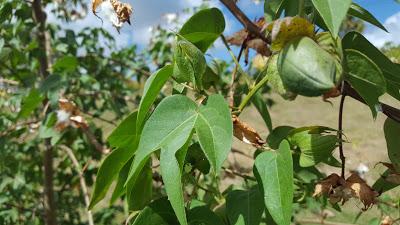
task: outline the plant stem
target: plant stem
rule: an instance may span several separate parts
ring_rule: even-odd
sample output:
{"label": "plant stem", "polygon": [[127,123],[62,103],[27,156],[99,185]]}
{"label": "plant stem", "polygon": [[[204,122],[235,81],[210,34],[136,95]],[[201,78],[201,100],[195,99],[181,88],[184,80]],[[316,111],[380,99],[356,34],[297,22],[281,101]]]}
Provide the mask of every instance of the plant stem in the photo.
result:
{"label": "plant stem", "polygon": [[[51,139],[47,137],[44,141],[45,149],[43,154],[44,180],[44,206],[45,216],[44,220],[46,225],[57,225],[56,212],[56,205],[54,200],[53,177],[53,147],[51,144]],[[46,29],[46,14],[43,10],[42,1],[40,0],[33,0],[32,5],[34,21],[39,25],[37,37],[39,44],[39,48],[42,52],[38,58],[40,66],[40,74],[43,80],[47,78],[49,74],[49,68],[51,68],[50,51],[51,48],[50,43],[50,35]],[[43,100],[43,111],[47,116],[50,111],[50,107],[48,107],[48,99]]]}
{"label": "plant stem", "polygon": [[338,132],[339,146],[339,150],[342,167],[341,168],[341,177],[344,178],[345,172],[345,158],[344,154],[342,137],[343,129],[343,113],[344,105],[346,94],[344,93],[342,93],[342,97],[341,98],[339,111],[338,128]]}
{"label": "plant stem", "polygon": [[90,200],[88,192],[88,190],[83,174],[83,170],[80,165],[78,161],[73,152],[73,150],[68,147],[64,145],[61,145],[60,148],[64,150],[67,154],[71,160],[79,176],[80,183],[81,187],[81,189],[84,199],[86,207],[86,212],[88,219],[88,224],[90,225],[94,225],[92,212],[88,209],[90,204]]}
{"label": "plant stem", "polygon": [[242,177],[243,179],[248,180],[256,181],[257,180],[253,177],[246,175],[230,169],[228,168],[222,167],[223,170],[227,173],[229,173],[236,176]]}
{"label": "plant stem", "polygon": [[250,34],[260,38],[261,39],[268,44],[272,43],[271,42],[261,31],[261,29],[250,20],[237,6],[236,3],[231,0],[220,0],[221,3],[225,5],[232,14],[236,17],[249,32]]}
{"label": "plant stem", "polygon": [[299,0],[298,4],[299,2],[298,8],[299,6],[298,14],[300,17],[304,17],[304,10],[305,4],[305,0]]}
{"label": "plant stem", "polygon": [[267,76],[262,77],[264,78],[258,82],[249,92],[245,97],[239,106],[238,110],[239,115],[250,101],[252,97],[256,94],[258,90],[268,82],[269,76],[265,75]]}

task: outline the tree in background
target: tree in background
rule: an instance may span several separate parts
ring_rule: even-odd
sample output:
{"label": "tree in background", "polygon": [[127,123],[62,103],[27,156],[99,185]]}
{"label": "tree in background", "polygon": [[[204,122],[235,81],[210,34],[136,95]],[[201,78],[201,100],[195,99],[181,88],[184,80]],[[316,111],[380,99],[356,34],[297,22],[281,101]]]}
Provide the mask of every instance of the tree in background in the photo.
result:
{"label": "tree in background", "polygon": [[[325,223],[326,216],[322,212],[326,207],[341,211],[341,205],[353,198],[362,203],[364,211],[377,204],[381,214],[372,223],[378,224],[397,220],[396,199],[384,199],[379,195],[399,185],[399,134],[400,110],[379,101],[379,97],[386,93],[400,101],[400,67],[377,49],[358,32],[362,20],[386,30],[372,14],[350,0],[336,1],[302,0],[267,0],[264,5],[265,17],[253,23],[232,0],[219,0],[243,24],[244,29],[228,38],[224,38],[225,19],[221,10],[204,5],[197,9],[178,31],[169,31],[159,27],[146,49],[139,54],[135,46],[117,50],[112,36],[102,29],[88,28],[76,32],[48,22],[44,8],[60,19],[68,21],[82,18],[89,9],[96,16],[100,4],[111,12],[103,21],[114,25],[118,30],[129,22],[133,8],[129,4],[114,0],[94,0],[89,8],[82,1],[27,1],[5,0],[0,5],[0,46],[1,96],[0,141],[2,148],[0,164],[0,224],[122,224],[219,224],[304,224],[299,215],[306,209],[320,209],[322,214],[317,223]],[[391,163],[382,163],[388,169],[371,187],[356,173],[347,174],[346,166],[343,112],[346,97],[356,99],[369,107],[374,118],[381,112],[388,116],[384,129]],[[297,127],[285,126],[275,127],[268,111],[271,101],[267,96],[272,90],[288,100],[295,100],[296,96],[321,97],[325,102],[330,98],[341,97],[337,128],[318,126]],[[264,120],[269,135],[265,138],[244,121],[241,112],[252,104]],[[206,60],[205,55],[219,37],[223,42],[230,61]],[[254,171],[240,172],[226,159],[229,154],[242,154],[252,162]],[[259,70],[243,69],[241,60],[247,61],[249,48],[264,56]],[[251,154],[232,148],[233,137],[253,147]],[[222,189],[220,183],[229,175],[240,179],[241,185]],[[341,173],[326,175],[318,171],[321,164],[340,168]],[[103,134],[110,126],[113,130],[104,141]],[[230,44],[239,46],[239,52],[232,51]],[[337,148],[341,159],[336,159],[333,154]],[[99,203],[104,199],[108,200],[110,207]],[[93,215],[92,208],[97,205],[98,210]]]}

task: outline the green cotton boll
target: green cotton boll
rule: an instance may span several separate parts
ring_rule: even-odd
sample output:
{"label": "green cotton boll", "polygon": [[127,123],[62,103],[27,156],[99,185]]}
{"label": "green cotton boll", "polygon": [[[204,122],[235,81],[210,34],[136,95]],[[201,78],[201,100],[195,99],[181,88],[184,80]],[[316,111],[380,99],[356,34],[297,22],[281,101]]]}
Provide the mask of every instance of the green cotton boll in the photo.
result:
{"label": "green cotton boll", "polygon": [[282,96],[285,100],[294,100],[297,96],[297,94],[287,90],[283,84],[282,80],[278,71],[277,63],[278,61],[278,55],[273,55],[271,59],[269,60],[268,67],[266,72],[266,76],[269,76],[268,81],[273,91],[277,93]]}
{"label": "green cotton boll", "polygon": [[327,92],[336,86],[337,65],[333,56],[323,49],[315,42],[311,39],[307,37],[302,37],[288,43],[280,53],[278,59],[278,70],[283,83],[286,88],[292,92],[301,95],[311,97],[320,96]]}

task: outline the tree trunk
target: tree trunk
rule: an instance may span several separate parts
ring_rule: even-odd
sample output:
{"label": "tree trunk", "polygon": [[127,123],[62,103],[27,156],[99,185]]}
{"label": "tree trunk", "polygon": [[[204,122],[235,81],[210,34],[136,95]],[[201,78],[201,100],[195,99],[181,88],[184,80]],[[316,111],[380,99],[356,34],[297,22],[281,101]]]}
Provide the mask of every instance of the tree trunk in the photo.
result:
{"label": "tree trunk", "polygon": [[[45,147],[43,155],[44,179],[44,205],[45,225],[57,225],[56,214],[56,207],[54,199],[53,178],[53,146],[51,146],[51,140],[48,138],[44,140],[44,145]],[[39,24],[39,30],[37,34],[38,41],[39,43],[39,47],[42,51],[39,57],[40,69],[40,73],[43,79],[47,78],[49,74],[48,70],[51,66],[50,51],[50,36],[46,29],[46,15],[43,10],[42,1],[40,0],[34,0],[32,3],[34,21]],[[51,110],[48,106],[47,108],[48,102],[47,98],[43,102],[43,108],[45,115]]]}

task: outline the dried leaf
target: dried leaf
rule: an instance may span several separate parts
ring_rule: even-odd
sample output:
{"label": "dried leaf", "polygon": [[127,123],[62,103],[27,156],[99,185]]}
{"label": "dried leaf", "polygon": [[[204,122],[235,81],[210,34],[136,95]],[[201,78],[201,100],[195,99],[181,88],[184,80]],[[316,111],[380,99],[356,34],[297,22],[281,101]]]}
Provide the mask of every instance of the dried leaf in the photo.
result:
{"label": "dried leaf", "polygon": [[385,177],[384,178],[386,181],[395,184],[400,184],[400,173],[396,171],[396,170],[393,164],[389,163],[381,162],[379,163],[381,164],[388,168],[389,172],[389,174]]}
{"label": "dried leaf", "polygon": [[245,143],[253,145],[255,147],[260,148],[265,142],[255,130],[247,124],[239,120],[239,118],[233,115],[232,119],[234,128],[234,136]]}
{"label": "dried leaf", "polygon": [[322,195],[324,195],[328,196],[334,188],[335,188],[344,184],[345,182],[340,176],[334,173],[324,179],[319,182],[315,187],[315,191],[314,192],[313,197],[318,197]]}
{"label": "dried leaf", "polygon": [[267,29],[270,32],[272,41],[271,48],[274,51],[279,51],[290,41],[300,37],[306,36],[314,39],[315,36],[314,31],[314,25],[307,20],[301,17],[288,17],[276,20],[272,23],[268,24]]}
{"label": "dried leaf", "polygon": [[376,203],[376,198],[378,197],[379,193],[374,190],[366,184],[367,183],[354,172],[350,177],[345,180],[336,174],[332,174],[320,182],[316,185],[315,190],[313,197],[318,197],[324,195],[328,197],[330,202],[333,204],[340,202],[343,204],[347,201],[352,197],[360,199],[364,206],[363,210],[366,210]]}
{"label": "dried leaf", "polygon": [[93,14],[97,15],[96,14],[96,10],[99,5],[104,1],[102,0],[92,0],[92,10]]}
{"label": "dried leaf", "polygon": [[[265,56],[270,56],[271,52],[268,46],[262,39],[250,36],[248,31],[246,29],[242,29],[231,36],[227,38],[227,42],[233,45],[240,46],[241,46],[245,43],[246,48],[250,48],[254,49],[257,53],[262,55]],[[265,23],[265,22],[264,18],[260,18],[256,23],[256,24],[261,30]]]}
{"label": "dried leaf", "polygon": [[359,198],[362,203],[364,204],[364,209],[362,210],[366,210],[376,203],[376,199],[379,195],[379,193],[374,190],[361,178],[357,174],[353,173],[346,181],[347,185],[354,191],[355,197]]}

